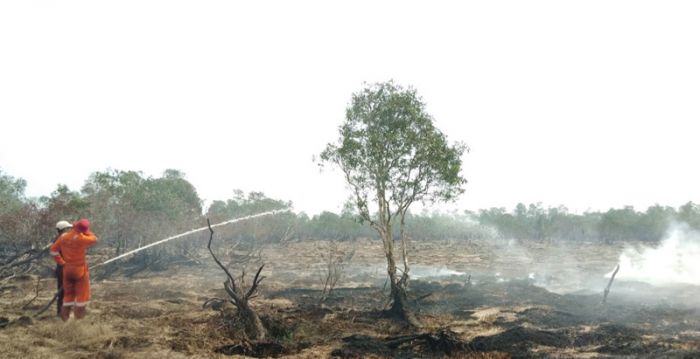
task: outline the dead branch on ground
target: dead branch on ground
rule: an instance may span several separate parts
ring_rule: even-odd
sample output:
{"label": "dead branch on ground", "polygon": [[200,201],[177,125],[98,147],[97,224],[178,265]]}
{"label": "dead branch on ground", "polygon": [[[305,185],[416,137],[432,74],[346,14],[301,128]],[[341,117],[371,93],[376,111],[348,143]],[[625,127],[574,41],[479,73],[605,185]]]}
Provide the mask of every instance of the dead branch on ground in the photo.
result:
{"label": "dead branch on ground", "polygon": [[0,284],[6,283],[11,279],[19,275],[29,273],[33,268],[33,262],[47,254],[48,245],[40,249],[31,248],[22,252],[10,256],[0,268]]}
{"label": "dead branch on ground", "polygon": [[414,299],[414,304],[417,304],[424,299],[429,297],[433,295],[435,293],[431,292],[426,294],[425,294],[418,297]]}
{"label": "dead branch on ground", "polygon": [[39,296],[40,285],[40,282],[41,278],[39,277],[37,277],[37,281],[36,285],[35,294],[33,298],[31,299],[20,308],[25,309]]}
{"label": "dead branch on ground", "polygon": [[396,348],[408,342],[411,345],[416,345],[416,342],[421,342],[433,351],[441,351],[448,355],[454,354],[468,350],[468,345],[460,339],[459,335],[448,329],[441,329],[436,332],[430,333],[424,333],[412,335],[404,335],[389,337],[385,338],[385,344],[390,348]]}
{"label": "dead branch on ground", "polygon": [[63,292],[63,288],[62,288],[56,292],[51,300],[43,307],[33,315],[33,317],[37,317],[43,313],[49,308],[52,306],[52,305],[62,293]]}

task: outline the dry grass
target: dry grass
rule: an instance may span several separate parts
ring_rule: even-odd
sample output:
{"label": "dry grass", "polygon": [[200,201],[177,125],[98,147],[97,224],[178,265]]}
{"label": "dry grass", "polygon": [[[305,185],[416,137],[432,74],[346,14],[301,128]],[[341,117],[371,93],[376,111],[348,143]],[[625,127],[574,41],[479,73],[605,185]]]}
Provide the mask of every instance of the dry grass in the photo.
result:
{"label": "dry grass", "polygon": [[476,310],[472,315],[479,323],[491,324],[498,320],[505,322],[511,322],[517,320],[516,310],[512,309],[497,307],[487,307],[485,308],[481,308]]}
{"label": "dry grass", "polygon": [[[27,326],[13,326],[0,330],[0,358],[110,358],[115,359],[146,358],[231,358],[213,352],[217,347],[235,342],[240,338],[223,324],[221,314],[201,305],[208,298],[225,296],[222,284],[225,275],[213,265],[209,267],[192,267],[153,273],[145,272],[143,278],[110,277],[108,281],[93,281],[93,297],[86,320],[64,323],[47,312],[43,318]],[[348,275],[341,284],[343,288],[358,287],[356,291],[344,291],[345,301],[332,302],[326,306],[329,311],[314,311],[301,303],[316,303],[312,293],[293,291],[302,288],[318,287],[318,271],[313,270],[313,242],[292,242],[281,248],[271,247],[265,251],[266,267],[262,274],[268,278],[262,284],[263,295],[253,300],[253,306],[278,322],[279,326],[275,339],[291,345],[304,341],[311,342],[312,346],[287,357],[294,358],[328,358],[333,351],[346,345],[343,338],[353,335],[362,335],[381,340],[387,336],[407,334],[407,329],[392,320],[370,315],[386,301],[380,289],[385,279],[385,264],[379,241],[359,241],[352,265],[363,275]],[[499,301],[497,306],[490,306],[489,298],[502,299],[504,294],[495,289],[484,302],[472,305],[470,301],[478,296],[459,296],[473,293],[464,286],[458,289],[440,290],[423,302],[424,308],[439,307],[447,310],[424,311],[418,314],[427,331],[450,327],[464,341],[501,334],[511,326],[544,325],[538,314],[548,319],[548,310],[560,309],[555,302]],[[417,263],[448,264],[450,268],[470,273],[479,269],[501,271],[495,264],[522,271],[518,264],[500,257],[489,258],[496,252],[477,253],[457,247],[451,248],[444,243],[416,242],[417,251],[412,258]],[[18,289],[0,293],[0,309],[10,320],[29,313],[36,308],[25,311],[19,309],[34,292],[36,280],[14,281]],[[588,348],[551,348],[536,348],[543,356],[588,358],[597,355]],[[676,349],[700,351],[698,328],[690,327],[680,333]],[[489,352],[485,353],[461,353],[453,358],[508,358],[509,354]],[[48,301],[47,297],[53,290],[53,281],[47,278],[42,283],[41,295],[36,302],[39,307]],[[579,333],[595,334],[596,328],[573,322],[569,327]],[[592,252],[592,263],[598,266],[598,252]],[[365,351],[366,357],[385,358],[376,353]],[[561,319],[566,327],[566,316],[560,314]],[[474,282],[475,292],[482,285]],[[376,288],[368,291],[362,287]]]}
{"label": "dry grass", "polygon": [[87,353],[118,352],[124,348],[114,348],[114,344],[119,338],[111,324],[91,322],[87,320],[79,321],[71,320],[65,323],[56,318],[44,321],[25,327],[10,328],[0,339],[0,348],[5,358],[24,358],[28,357],[43,358],[84,357]]}

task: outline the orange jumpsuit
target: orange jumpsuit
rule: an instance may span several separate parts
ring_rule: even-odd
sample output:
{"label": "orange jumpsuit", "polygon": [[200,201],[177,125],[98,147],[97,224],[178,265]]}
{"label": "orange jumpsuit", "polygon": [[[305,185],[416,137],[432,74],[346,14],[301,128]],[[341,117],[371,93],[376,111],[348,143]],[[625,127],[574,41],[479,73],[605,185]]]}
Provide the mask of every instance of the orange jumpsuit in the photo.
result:
{"label": "orange jumpsuit", "polygon": [[90,295],[89,274],[85,256],[86,249],[96,243],[97,238],[93,233],[89,231],[81,233],[74,229],[61,235],[50,248],[50,253],[58,264],[63,266],[63,279],[64,297],[63,306],[71,306],[84,307],[90,299]]}

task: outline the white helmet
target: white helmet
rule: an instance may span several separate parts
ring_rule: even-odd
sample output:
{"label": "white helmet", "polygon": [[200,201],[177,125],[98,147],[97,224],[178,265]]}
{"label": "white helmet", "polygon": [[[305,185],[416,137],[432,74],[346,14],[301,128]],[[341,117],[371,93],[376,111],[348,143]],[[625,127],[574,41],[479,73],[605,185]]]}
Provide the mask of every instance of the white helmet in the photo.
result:
{"label": "white helmet", "polygon": [[56,223],[56,229],[59,230],[63,230],[67,228],[71,228],[73,226],[67,221],[63,220]]}

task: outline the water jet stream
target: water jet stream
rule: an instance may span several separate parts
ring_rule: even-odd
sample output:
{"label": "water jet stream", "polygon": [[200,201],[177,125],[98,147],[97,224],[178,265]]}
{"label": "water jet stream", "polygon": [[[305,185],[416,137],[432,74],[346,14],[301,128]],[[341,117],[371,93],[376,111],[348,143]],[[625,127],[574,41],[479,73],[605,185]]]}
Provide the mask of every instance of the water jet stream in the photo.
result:
{"label": "water jet stream", "polygon": [[[113,258],[109,259],[106,261],[90,267],[89,269],[93,269],[102,266],[140,251],[168,241],[201,231],[210,229],[208,226],[195,229],[176,235],[163,239],[135,249]],[[290,211],[288,208],[284,210],[275,210],[237,218],[211,225],[212,228],[259,217]],[[32,316],[36,318],[48,309],[60,295],[64,288],[60,288],[54,295],[50,302]]]}
{"label": "water jet stream", "polygon": [[[179,238],[201,231],[208,230],[207,226],[195,229],[179,234],[157,241],[135,249],[90,267],[92,269],[102,266],[133,254],[148,248]],[[285,210],[277,210],[269,211],[243,217],[237,218],[211,225],[212,228],[247,220],[260,217],[290,211],[287,209]]]}

